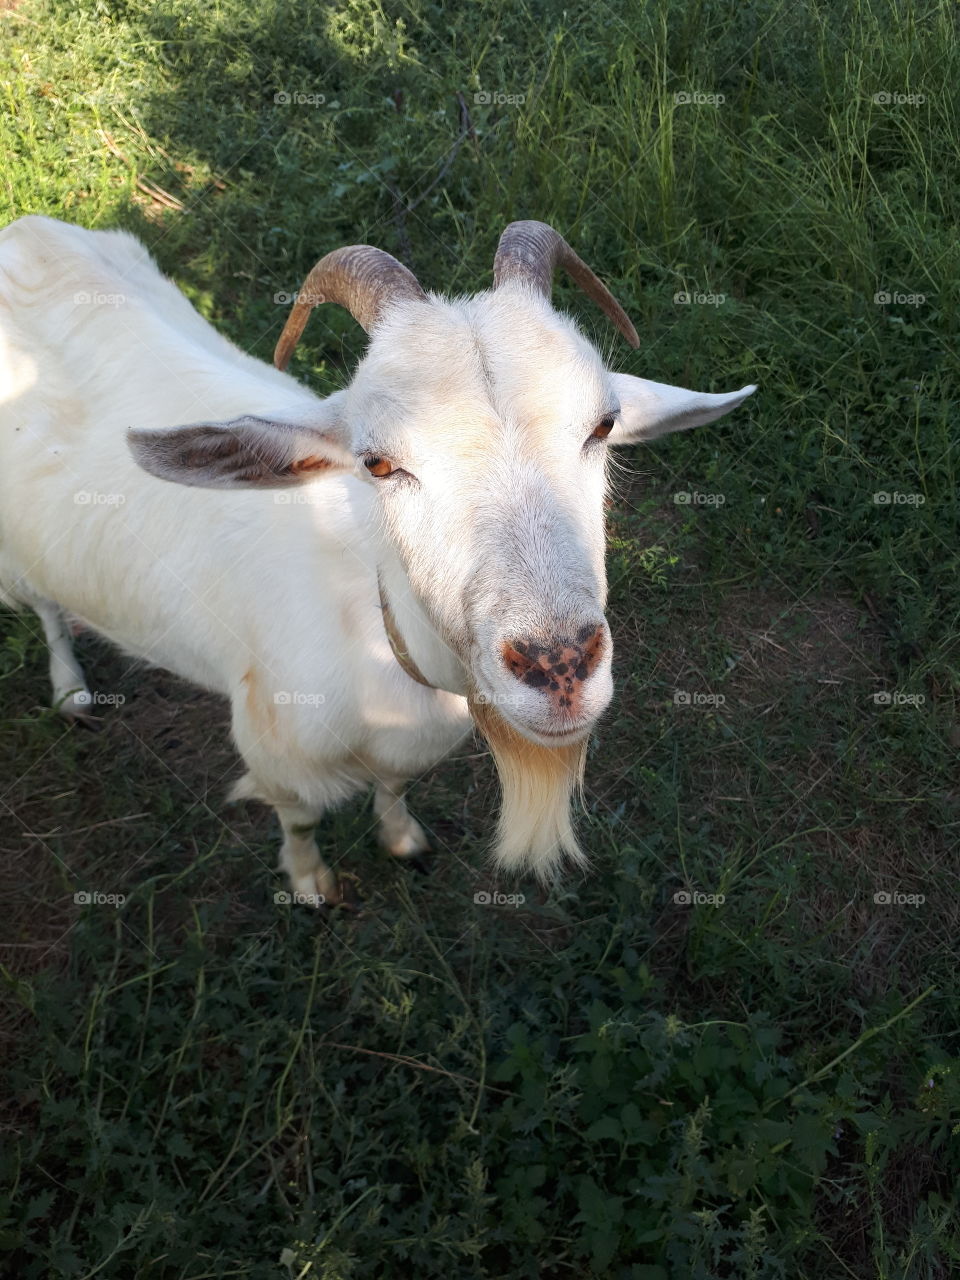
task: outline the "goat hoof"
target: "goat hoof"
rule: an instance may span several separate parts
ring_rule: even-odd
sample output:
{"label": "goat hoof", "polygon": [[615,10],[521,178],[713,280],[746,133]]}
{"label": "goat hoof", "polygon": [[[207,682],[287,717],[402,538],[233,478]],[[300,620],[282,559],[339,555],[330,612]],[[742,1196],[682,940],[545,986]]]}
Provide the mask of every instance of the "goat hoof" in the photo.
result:
{"label": "goat hoof", "polygon": [[357,878],[349,872],[343,872],[338,876],[337,895],[335,900],[327,902],[326,907],[328,911],[338,909],[353,915],[359,915],[363,912],[364,902],[357,888]]}
{"label": "goat hoof", "polygon": [[93,733],[100,733],[104,727],[104,721],[100,718],[89,714],[74,712],[60,712],[67,723]]}
{"label": "goat hoof", "polygon": [[88,690],[78,689],[54,701],[55,709],[67,723],[74,724],[97,733],[102,729],[103,724],[99,717],[92,714],[93,697]]}
{"label": "goat hoof", "polygon": [[324,917],[329,919],[334,912],[342,912],[355,918],[360,917],[364,911],[364,902],[358,897],[349,899],[345,898],[334,904],[326,904],[321,910]]}
{"label": "goat hoof", "polygon": [[431,875],[435,865],[434,858],[428,853],[419,853],[396,858],[398,861],[418,875]]}

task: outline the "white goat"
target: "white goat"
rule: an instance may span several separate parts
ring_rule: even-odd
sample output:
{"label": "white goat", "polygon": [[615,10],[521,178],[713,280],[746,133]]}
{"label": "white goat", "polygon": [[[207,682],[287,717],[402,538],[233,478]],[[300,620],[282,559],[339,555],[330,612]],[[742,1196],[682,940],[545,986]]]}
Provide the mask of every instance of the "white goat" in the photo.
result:
{"label": "white goat", "polygon": [[230,698],[234,737],[247,771],[232,793],[274,805],[283,830],[281,861],[297,894],[338,902],[338,879],[321,860],[313,831],[324,809],[373,783],[383,845],[393,855],[412,858],[428,848],[424,833],[404,808],[402,785],[443,759],[477,723],[489,742],[500,772],[503,800],[496,853],[501,865],[547,873],[564,857],[581,857],[569,820],[570,795],[581,771],[587,735],[611,699],[611,639],[605,619],[604,514],[607,448],[706,423],[737,406],[754,388],[710,396],[606,371],[594,347],[549,304],[551,273],[561,264],[637,346],[637,335],[616,302],[555,231],[541,223],[513,223],[500,238],[492,291],[454,301],[423,293],[411,273],[382,251],[360,245],[330,253],[312,270],[281,338],[276,363],[284,367],[315,301],[346,305],[371,338],[349,387],[321,400],[284,373],[240,352],[204,322],[133,237],[28,216],[0,232],[0,594],[39,613],[48,643],[55,705],[69,717],[86,715],[92,698],[73,654],[67,618],[74,617],[133,654]]}

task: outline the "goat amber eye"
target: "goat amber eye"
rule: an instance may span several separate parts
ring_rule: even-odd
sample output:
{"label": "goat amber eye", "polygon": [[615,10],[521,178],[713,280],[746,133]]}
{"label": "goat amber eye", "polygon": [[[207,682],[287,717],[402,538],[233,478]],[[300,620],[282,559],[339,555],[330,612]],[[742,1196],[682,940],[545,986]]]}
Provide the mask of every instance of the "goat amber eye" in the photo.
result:
{"label": "goat amber eye", "polygon": [[605,416],[597,425],[592,434],[593,438],[602,439],[606,439],[610,434],[615,424],[615,415],[611,414]]}
{"label": "goat amber eye", "polygon": [[371,474],[379,478],[389,476],[394,470],[392,463],[388,460],[382,457],[372,456],[364,459],[364,465]]}

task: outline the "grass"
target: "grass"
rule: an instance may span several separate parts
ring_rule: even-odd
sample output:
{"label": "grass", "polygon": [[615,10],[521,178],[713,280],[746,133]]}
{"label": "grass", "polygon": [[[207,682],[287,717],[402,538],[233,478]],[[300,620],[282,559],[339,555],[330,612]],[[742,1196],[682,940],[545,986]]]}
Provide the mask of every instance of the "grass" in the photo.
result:
{"label": "grass", "polygon": [[[235,766],[221,704],[162,673],[138,670],[89,635],[78,646],[95,686],[126,698],[97,737],[66,731],[51,711],[35,620],[4,612],[0,645],[0,845],[4,856],[3,1037],[8,1065],[1,1156],[0,1268],[17,1278],[554,1277],[940,1280],[958,1269],[958,1043],[957,546],[958,153],[956,13],[947,3],[635,3],[347,4],[26,0],[3,9],[2,221],[30,212],[137,231],[203,314],[246,349],[269,359],[290,292],[327,248],[367,239],[404,257],[428,286],[456,291],[486,287],[497,233],[510,218],[551,220],[614,287],[645,339],[639,355],[618,347],[566,283],[556,292],[621,369],[715,391],[757,381],[761,392],[729,421],[631,454],[610,514],[611,619],[618,645],[618,699],[590,753],[583,831],[595,872],[542,898],[529,884],[521,907],[477,906],[496,792],[489,760],[471,749],[416,785],[411,806],[442,854],[432,879],[413,882],[377,855],[363,805],[330,815],[324,855],[357,877],[368,912],[324,923],[274,903],[276,833],[266,812],[223,807]],[[295,372],[321,390],[341,385],[363,342],[350,318],[333,311],[313,318]],[[74,904],[76,890],[126,895],[124,906]],[[878,892],[924,898],[916,905],[875,902]]]}

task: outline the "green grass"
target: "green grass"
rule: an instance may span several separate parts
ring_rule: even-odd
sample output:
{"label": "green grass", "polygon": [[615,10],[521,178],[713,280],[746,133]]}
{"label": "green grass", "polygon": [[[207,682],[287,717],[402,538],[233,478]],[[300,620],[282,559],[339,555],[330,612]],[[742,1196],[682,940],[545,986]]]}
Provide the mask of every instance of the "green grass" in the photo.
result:
{"label": "green grass", "polygon": [[[16,1278],[559,1277],[939,1280],[958,1271],[959,1101],[957,655],[958,52],[955,9],[945,3],[527,3],[448,7],[429,4],[28,0],[1,11],[0,218],[36,213],[137,231],[206,317],[246,349],[268,359],[286,313],[273,296],[294,290],[316,257],[338,244],[369,240],[405,258],[427,286],[456,292],[486,287],[498,230],[515,217],[548,219],[613,286],[645,339],[638,355],[618,346],[567,283],[556,292],[621,369],[710,390],[759,382],[760,393],[730,420],[631,454],[611,514],[611,620],[617,640],[618,698],[590,752],[583,832],[595,871],[517,909],[476,906],[496,796],[490,760],[470,749],[416,785],[410,803],[441,851],[435,875],[413,882],[375,851],[368,805],[330,815],[324,855],[357,877],[367,913],[324,923],[274,903],[276,834],[268,813],[223,806],[232,760],[222,706],[161,673],[139,671],[87,636],[78,645],[94,685],[126,697],[98,738],[66,730],[52,713],[33,617],[3,613],[0,649],[0,851],[5,865],[2,1034],[9,1066],[0,1147],[0,1267]],[[320,390],[341,385],[363,342],[350,318],[333,310],[313,317],[295,371]],[[73,905],[77,889],[127,895],[124,907]],[[677,903],[682,890],[725,896],[722,905]],[[924,896],[921,906],[876,904],[880,892]],[[881,690],[919,696],[919,705],[876,705]],[[724,295],[717,305],[674,303],[679,292]],[[722,495],[723,504],[675,503],[680,492]],[[676,691],[712,695],[711,705],[676,706]],[[920,495],[924,502],[877,504],[876,492]],[[323,105],[274,102],[281,93],[323,96]],[[675,102],[695,92],[724,95],[720,105]],[[874,301],[879,293],[924,296],[922,304]],[[477,92],[525,100],[477,103]]]}

